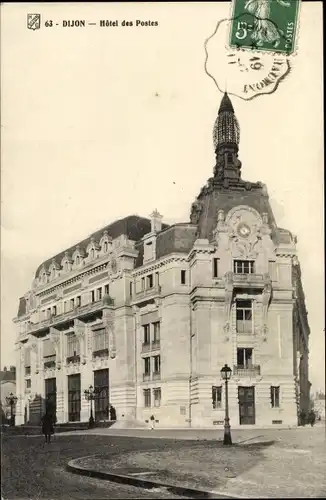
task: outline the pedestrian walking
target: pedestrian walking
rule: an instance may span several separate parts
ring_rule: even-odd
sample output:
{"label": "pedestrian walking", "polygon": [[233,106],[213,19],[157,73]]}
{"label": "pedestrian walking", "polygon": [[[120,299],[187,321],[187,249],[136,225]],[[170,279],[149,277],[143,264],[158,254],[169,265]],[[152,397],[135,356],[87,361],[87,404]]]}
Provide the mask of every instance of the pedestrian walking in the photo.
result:
{"label": "pedestrian walking", "polygon": [[110,416],[110,420],[112,421],[116,421],[117,419],[116,415],[116,411],[113,405],[110,405],[110,410],[109,408]]}
{"label": "pedestrian walking", "polygon": [[45,443],[50,443],[51,441],[51,437],[54,433],[54,424],[55,420],[52,414],[46,412],[42,418],[42,433],[44,434],[45,438]]}

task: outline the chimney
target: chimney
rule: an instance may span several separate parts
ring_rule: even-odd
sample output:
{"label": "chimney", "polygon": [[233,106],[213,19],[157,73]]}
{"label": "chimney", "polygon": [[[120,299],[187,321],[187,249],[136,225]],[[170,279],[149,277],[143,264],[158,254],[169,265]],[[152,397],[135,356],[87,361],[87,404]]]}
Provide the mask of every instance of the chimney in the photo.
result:
{"label": "chimney", "polygon": [[156,209],[150,214],[151,220],[151,232],[157,232],[161,231],[162,227],[162,221],[163,217]]}

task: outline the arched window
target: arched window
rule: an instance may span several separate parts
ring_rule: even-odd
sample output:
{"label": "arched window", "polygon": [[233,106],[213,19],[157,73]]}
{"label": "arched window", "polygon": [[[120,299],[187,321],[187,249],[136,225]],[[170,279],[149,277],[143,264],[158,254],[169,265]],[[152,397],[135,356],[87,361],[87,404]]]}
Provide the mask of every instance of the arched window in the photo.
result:
{"label": "arched window", "polygon": [[54,266],[52,269],[52,278],[55,278],[56,276],[56,270]]}
{"label": "arched window", "polygon": [[106,253],[108,250],[108,243],[106,240],[104,243],[104,252]]}
{"label": "arched window", "polygon": [[93,249],[91,249],[91,259],[94,259],[95,257],[95,250]]}
{"label": "arched window", "polygon": [[79,265],[80,261],[80,258],[78,254],[76,257],[76,265]]}

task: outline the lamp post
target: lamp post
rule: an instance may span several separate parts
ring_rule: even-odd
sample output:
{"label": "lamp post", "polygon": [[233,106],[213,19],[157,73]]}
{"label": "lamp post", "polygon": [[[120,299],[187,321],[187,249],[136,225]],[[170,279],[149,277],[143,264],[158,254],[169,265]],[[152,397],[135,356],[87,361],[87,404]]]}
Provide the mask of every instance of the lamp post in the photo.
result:
{"label": "lamp post", "polygon": [[224,434],[223,445],[232,445],[231,431],[230,424],[229,414],[228,399],[228,382],[231,376],[232,372],[231,368],[226,364],[225,364],[223,368],[221,370],[221,376],[224,381],[225,379],[225,415],[224,430]]}
{"label": "lamp post", "polygon": [[84,391],[85,396],[86,400],[90,401],[90,413],[89,424],[89,428],[93,428],[95,424],[94,418],[93,415],[93,403],[92,403],[96,396],[97,392],[95,388],[91,385],[90,384],[89,389],[88,389]]}
{"label": "lamp post", "polygon": [[12,392],[8,395],[10,396],[6,396],[6,401],[8,405],[10,405],[11,414],[10,421],[10,426],[14,426],[15,424],[14,407],[16,404],[18,398],[15,396],[14,396]]}

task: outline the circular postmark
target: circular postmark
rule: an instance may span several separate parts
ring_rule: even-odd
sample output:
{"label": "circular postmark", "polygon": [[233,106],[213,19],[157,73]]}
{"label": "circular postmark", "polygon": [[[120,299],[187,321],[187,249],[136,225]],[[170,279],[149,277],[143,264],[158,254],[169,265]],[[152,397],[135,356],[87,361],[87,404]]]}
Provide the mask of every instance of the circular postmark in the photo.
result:
{"label": "circular postmark", "polygon": [[225,41],[228,35],[232,19],[225,19],[218,22],[214,32],[205,42],[206,59],[205,64],[205,71],[214,81],[216,85],[221,92],[227,91],[230,95],[232,94],[245,100],[250,100],[260,95],[274,93],[279,84],[290,72],[291,68],[289,58],[283,54],[262,52],[254,49],[232,48],[226,47]]}

